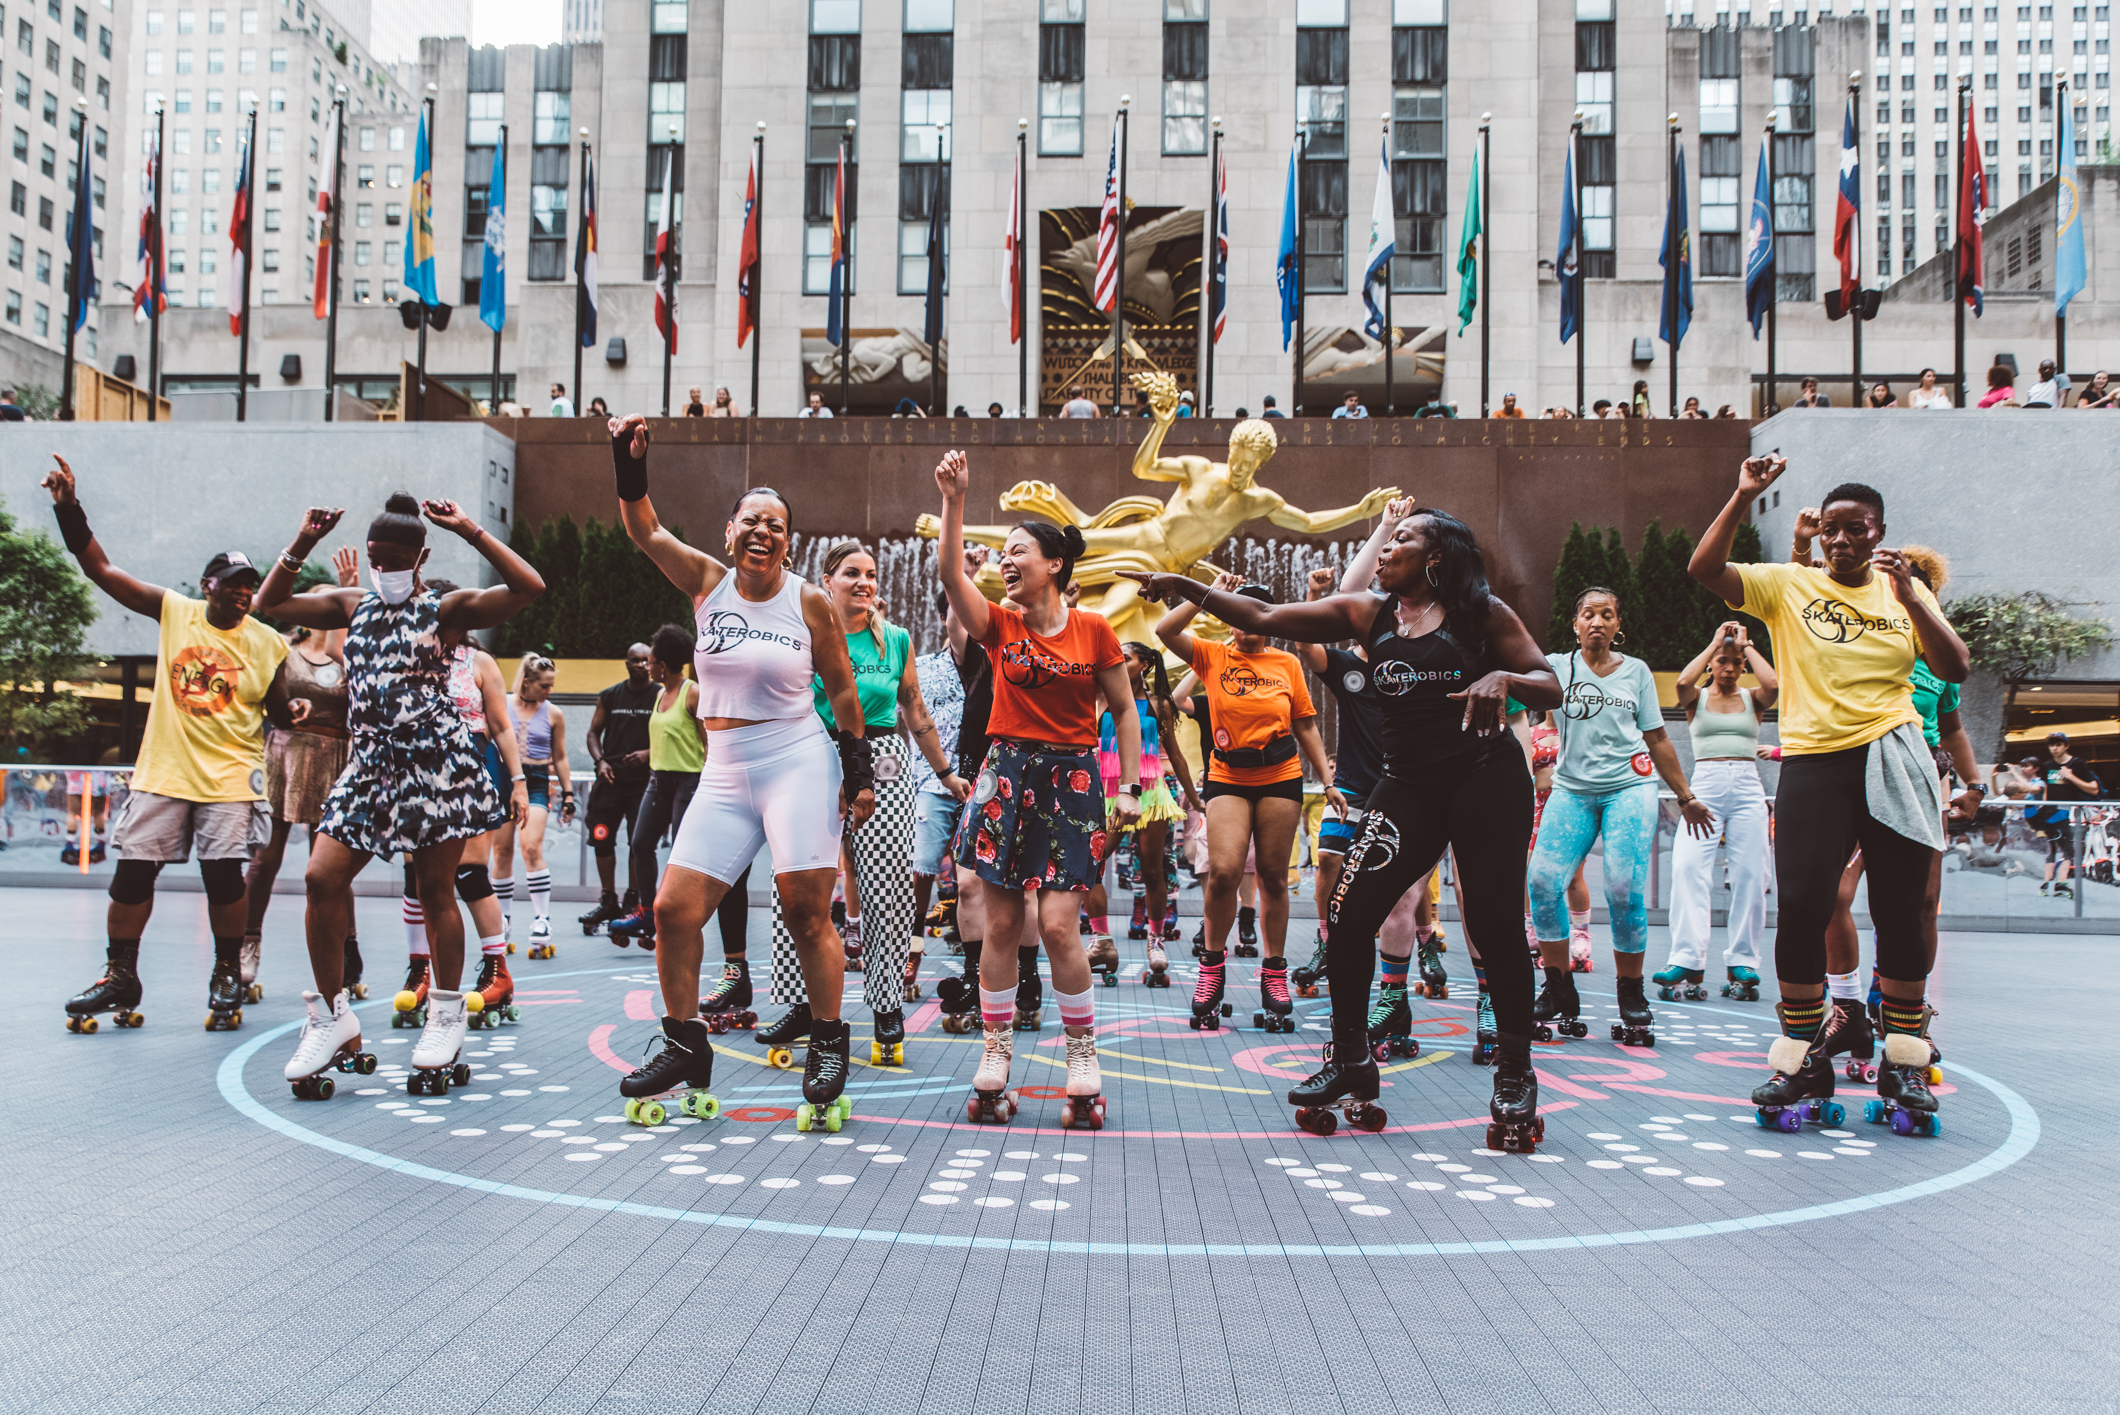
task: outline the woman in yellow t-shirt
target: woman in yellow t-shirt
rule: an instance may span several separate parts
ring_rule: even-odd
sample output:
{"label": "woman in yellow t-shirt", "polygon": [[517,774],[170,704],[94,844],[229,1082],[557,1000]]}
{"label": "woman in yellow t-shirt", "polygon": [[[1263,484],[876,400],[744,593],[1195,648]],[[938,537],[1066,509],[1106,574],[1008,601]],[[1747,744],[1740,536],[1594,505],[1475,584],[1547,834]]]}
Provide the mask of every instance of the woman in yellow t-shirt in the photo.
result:
{"label": "woman in yellow t-shirt", "polygon": [[1908,682],[1918,658],[1946,683],[1962,682],[1970,670],[1969,653],[1902,552],[1883,547],[1884,498],[1869,486],[1851,483],[1832,488],[1821,501],[1818,540],[1825,566],[1729,563],[1730,548],[1744,511],[1784,472],[1785,460],[1772,455],[1745,461],[1734,494],[1693,553],[1690,573],[1734,608],[1762,619],[1772,633],[1781,685],[1782,768],[1777,791],[1776,874],[1781,894],[1775,952],[1783,1036],[1769,1049],[1775,1076],[1752,1093],[1761,1125],[1793,1132],[1807,1119],[1838,1124],[1832,1057],[1840,1034],[1857,1026],[1861,1005],[1826,1007],[1826,937],[1842,868],[1859,845],[1866,861],[1881,983],[1885,1061],[1868,1119],[1889,1120],[1897,1133],[1936,1133],[1937,1102],[1927,1086],[1925,985],[1930,966],[1921,923],[1927,880],[1941,843],[1942,792]]}

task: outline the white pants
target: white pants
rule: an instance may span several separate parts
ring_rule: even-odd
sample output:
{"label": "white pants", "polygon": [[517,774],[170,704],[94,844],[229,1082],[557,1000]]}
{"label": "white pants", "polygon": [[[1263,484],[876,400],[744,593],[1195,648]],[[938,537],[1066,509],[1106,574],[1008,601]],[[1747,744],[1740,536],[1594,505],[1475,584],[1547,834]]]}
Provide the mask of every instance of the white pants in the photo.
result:
{"label": "white pants", "polygon": [[1697,763],[1690,782],[1696,794],[1713,812],[1722,830],[1721,839],[1698,840],[1681,827],[1674,845],[1670,964],[1704,971],[1712,928],[1715,864],[1718,844],[1727,847],[1730,889],[1725,965],[1758,968],[1760,938],[1764,931],[1766,881],[1770,855],[1769,810],[1755,763],[1749,760],[1723,759]]}

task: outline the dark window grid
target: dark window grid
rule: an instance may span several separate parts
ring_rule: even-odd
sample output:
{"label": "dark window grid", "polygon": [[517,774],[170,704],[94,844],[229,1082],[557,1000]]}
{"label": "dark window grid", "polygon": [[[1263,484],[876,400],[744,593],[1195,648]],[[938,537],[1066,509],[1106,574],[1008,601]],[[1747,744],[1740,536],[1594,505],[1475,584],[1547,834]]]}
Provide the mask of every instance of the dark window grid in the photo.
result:
{"label": "dark window grid", "polygon": [[681,82],[687,79],[688,36],[682,34],[650,35],[650,82]]}
{"label": "dark window grid", "polygon": [[905,89],[949,89],[953,87],[954,59],[954,35],[949,33],[905,34],[901,52],[901,87]]}
{"label": "dark window grid", "polygon": [[1039,79],[1045,83],[1083,83],[1085,68],[1085,25],[1078,23],[1050,23],[1039,26]]}
{"label": "dark window grid", "polygon": [[1704,233],[1700,238],[1701,275],[1705,278],[1731,278],[1741,274],[1741,237],[1735,233]]}
{"label": "dark window grid", "polygon": [[814,35],[809,38],[807,86],[810,92],[855,92],[860,86],[861,37],[857,35]]}
{"label": "dark window grid", "polygon": [[1709,135],[1701,137],[1700,174],[1704,178],[1741,177],[1742,153],[1740,138],[1734,135]]}
{"label": "dark window grid", "polygon": [[1163,26],[1163,77],[1168,80],[1203,81],[1209,77],[1208,25],[1203,22],[1173,22]]}
{"label": "dark window grid", "polygon": [[1393,53],[1393,80],[1395,84],[1442,85],[1448,80],[1448,31],[1446,27],[1397,27],[1392,31]]}
{"label": "dark window grid", "polygon": [[1348,31],[1343,28],[1328,29],[1297,29],[1296,83],[1300,86],[1344,86],[1348,81]]}
{"label": "dark window grid", "polygon": [[1616,54],[1615,23],[1610,21],[1577,22],[1575,40],[1575,68],[1577,72],[1609,71],[1616,69]]}
{"label": "dark window grid", "polygon": [[904,221],[926,221],[930,219],[936,202],[940,200],[946,219],[949,208],[950,168],[948,164],[933,163],[909,164],[899,166],[899,220]]}
{"label": "dark window grid", "polygon": [[[835,177],[837,169],[836,163],[811,163],[805,167],[804,220],[811,223],[827,223],[831,220]],[[847,167],[846,220],[850,226],[856,218],[858,189],[858,164],[849,160]]]}

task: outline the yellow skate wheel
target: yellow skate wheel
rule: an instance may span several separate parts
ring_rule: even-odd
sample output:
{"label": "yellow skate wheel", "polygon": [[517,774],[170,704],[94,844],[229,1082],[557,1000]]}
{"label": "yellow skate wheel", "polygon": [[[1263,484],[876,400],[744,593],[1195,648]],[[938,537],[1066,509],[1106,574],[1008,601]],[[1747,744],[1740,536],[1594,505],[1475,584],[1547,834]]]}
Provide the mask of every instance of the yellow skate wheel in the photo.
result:
{"label": "yellow skate wheel", "polygon": [[805,1102],[798,1106],[796,1116],[796,1124],[799,1132],[809,1132],[812,1128],[813,1108]]}
{"label": "yellow skate wheel", "polygon": [[511,940],[506,946],[506,954],[512,957],[515,953],[515,946]]}
{"label": "yellow skate wheel", "polygon": [[1933,1086],[1941,1084],[1943,1080],[1943,1073],[1940,1066],[1930,1066],[1927,1071],[1928,1083]]}
{"label": "yellow skate wheel", "polygon": [[767,1054],[767,1061],[770,1066],[779,1069],[790,1069],[792,1065],[792,1052],[784,1048],[770,1048]]}
{"label": "yellow skate wheel", "polygon": [[661,1126],[667,1117],[666,1109],[659,1101],[649,1100],[642,1104],[639,1111],[639,1119],[642,1124],[650,1127]]}
{"label": "yellow skate wheel", "polygon": [[638,1123],[641,1102],[637,1099],[628,1099],[623,1108],[624,1119],[629,1123]]}
{"label": "yellow skate wheel", "polygon": [[369,990],[365,983],[354,983],[350,990],[356,999],[365,1000],[369,995]]}
{"label": "yellow skate wheel", "polygon": [[886,1050],[884,1044],[872,1040],[871,1049],[871,1064],[879,1066],[886,1063]]}
{"label": "yellow skate wheel", "polygon": [[466,994],[466,1004],[468,1012],[474,1015],[481,1014],[485,1008],[485,1001],[481,992],[471,991]]}
{"label": "yellow skate wheel", "polygon": [[705,1119],[716,1119],[720,1112],[720,1102],[712,1093],[692,1091],[680,1103],[680,1111],[687,1115]]}
{"label": "yellow skate wheel", "polygon": [[92,1034],[98,1031],[99,1024],[93,1016],[82,1019],[80,1031],[85,1034]]}
{"label": "yellow skate wheel", "polygon": [[418,1000],[414,992],[410,990],[404,990],[397,993],[393,1002],[394,1010],[401,1013],[408,1013],[414,1011],[418,1005]]}
{"label": "yellow skate wheel", "polygon": [[890,1060],[893,1065],[903,1066],[905,1062],[903,1043],[894,1043],[891,1047],[891,1055]]}

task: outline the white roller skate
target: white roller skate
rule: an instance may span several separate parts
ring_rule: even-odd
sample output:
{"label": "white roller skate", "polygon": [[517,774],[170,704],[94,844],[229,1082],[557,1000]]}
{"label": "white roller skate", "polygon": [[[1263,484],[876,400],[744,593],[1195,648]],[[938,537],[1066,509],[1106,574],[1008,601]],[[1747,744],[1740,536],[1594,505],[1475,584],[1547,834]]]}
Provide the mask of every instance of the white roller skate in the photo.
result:
{"label": "white roller skate", "polygon": [[1011,1022],[984,1022],[984,1051],[972,1083],[974,1093],[967,1103],[967,1119],[976,1123],[1009,1123],[1016,1111],[1016,1102],[1006,1093],[1013,1056],[1013,1039]]}
{"label": "white roller skate", "polygon": [[1107,1107],[1101,1095],[1101,1076],[1093,1034],[1069,1034],[1065,1038],[1067,1073],[1066,1087],[1067,1107],[1061,1118],[1062,1128],[1103,1129]]}
{"label": "white roller skate", "polygon": [[412,1073],[407,1082],[408,1094],[446,1095],[451,1084],[464,1085],[470,1081],[470,1067],[458,1060],[469,1028],[466,995],[463,991],[431,988],[427,998],[427,1018],[411,1058]]}
{"label": "white roller skate", "polygon": [[308,1013],[297,1049],[282,1071],[285,1078],[292,1083],[295,1099],[329,1100],[335,1090],[335,1082],[320,1073],[331,1069],[365,1075],[374,1073],[377,1063],[375,1056],[360,1049],[361,1027],[344,990],[328,1002],[322,994],[306,990],[303,994]]}
{"label": "white roller skate", "polygon": [[239,954],[239,980],[244,990],[245,1000],[252,1003],[260,1002],[263,997],[262,987],[257,981],[260,960],[261,940],[258,934],[245,934],[240,945]]}

